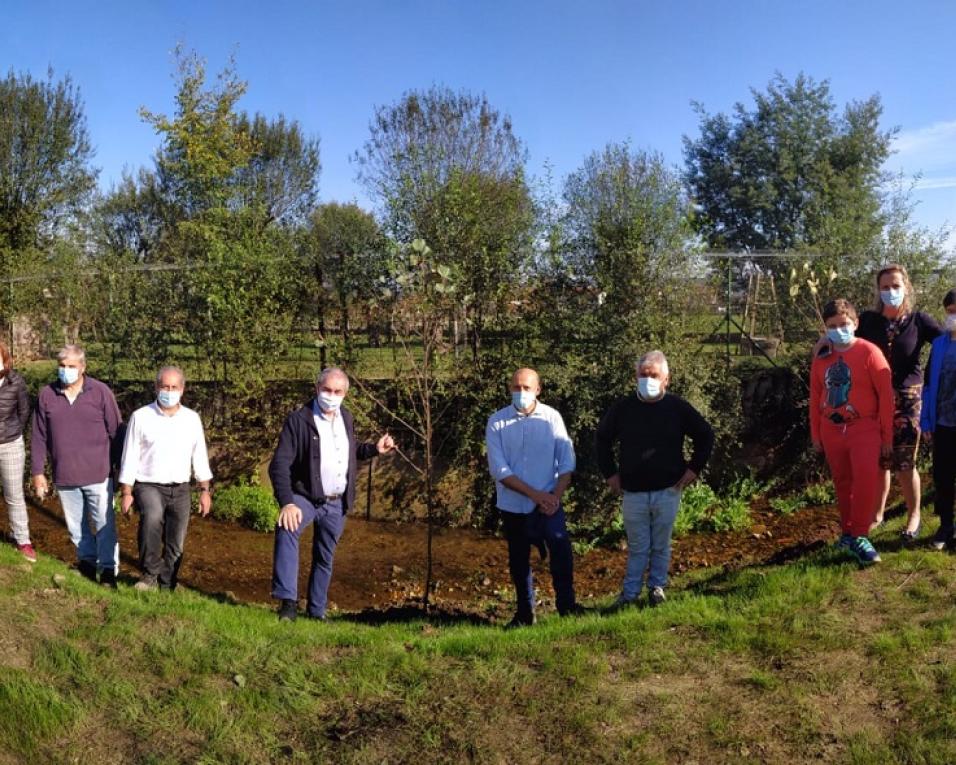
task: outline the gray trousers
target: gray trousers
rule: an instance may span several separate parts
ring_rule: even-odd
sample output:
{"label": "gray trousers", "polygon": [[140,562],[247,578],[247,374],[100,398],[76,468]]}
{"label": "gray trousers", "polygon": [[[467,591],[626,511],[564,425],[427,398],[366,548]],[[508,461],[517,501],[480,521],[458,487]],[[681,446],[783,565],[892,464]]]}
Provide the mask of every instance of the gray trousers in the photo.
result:
{"label": "gray trousers", "polygon": [[22,435],[13,441],[0,445],[0,480],[2,484],[3,496],[8,509],[11,533],[17,545],[29,544],[30,540],[27,511],[24,494],[25,447]]}
{"label": "gray trousers", "polygon": [[155,578],[163,588],[175,589],[191,510],[190,487],[188,483],[162,484],[135,482],[133,489],[135,502],[140,512],[140,520],[138,536],[140,557],[140,567],[146,577]]}

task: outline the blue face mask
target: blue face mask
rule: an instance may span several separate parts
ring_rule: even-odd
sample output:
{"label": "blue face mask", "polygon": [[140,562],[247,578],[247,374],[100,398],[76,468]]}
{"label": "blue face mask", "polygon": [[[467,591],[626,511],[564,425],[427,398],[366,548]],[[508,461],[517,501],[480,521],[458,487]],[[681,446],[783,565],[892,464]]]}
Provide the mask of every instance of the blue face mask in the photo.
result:
{"label": "blue face mask", "polygon": [[637,389],[640,397],[645,400],[658,398],[661,392],[661,383],[659,379],[648,377],[639,377]]}
{"label": "blue face mask", "polygon": [[79,379],[79,370],[74,367],[59,367],[57,372],[59,381],[64,385],[71,385]]}
{"label": "blue face mask", "polygon": [[179,403],[181,396],[181,391],[174,391],[162,390],[157,393],[157,399],[160,406],[164,408],[173,408]]}
{"label": "blue face mask", "polygon": [[536,399],[536,394],[530,391],[514,391],[512,394],[512,402],[515,408],[519,410],[526,410],[533,405]]}
{"label": "blue face mask", "polygon": [[880,291],[880,297],[883,304],[895,308],[899,308],[903,302],[905,294],[905,290],[902,288],[892,288],[892,289]]}
{"label": "blue face mask", "polygon": [[827,336],[830,341],[838,345],[848,345],[853,339],[856,331],[852,325],[844,325],[837,328],[827,328]]}

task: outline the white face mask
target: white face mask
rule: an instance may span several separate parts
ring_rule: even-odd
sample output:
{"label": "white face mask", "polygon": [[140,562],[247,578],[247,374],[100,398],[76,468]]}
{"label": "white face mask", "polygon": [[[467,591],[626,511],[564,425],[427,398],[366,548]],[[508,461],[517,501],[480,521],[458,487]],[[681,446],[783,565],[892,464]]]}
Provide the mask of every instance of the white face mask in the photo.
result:
{"label": "white face mask", "polygon": [[944,326],[947,332],[952,333],[956,332],[956,314],[947,314],[944,322]]}
{"label": "white face mask", "polygon": [[658,398],[661,392],[661,381],[655,378],[647,377],[639,377],[637,389],[640,397],[646,400],[654,399]]}
{"label": "white face mask", "polygon": [[320,390],[317,395],[317,399],[320,407],[323,411],[330,412],[337,412],[339,409],[345,397],[341,395],[334,395]]}

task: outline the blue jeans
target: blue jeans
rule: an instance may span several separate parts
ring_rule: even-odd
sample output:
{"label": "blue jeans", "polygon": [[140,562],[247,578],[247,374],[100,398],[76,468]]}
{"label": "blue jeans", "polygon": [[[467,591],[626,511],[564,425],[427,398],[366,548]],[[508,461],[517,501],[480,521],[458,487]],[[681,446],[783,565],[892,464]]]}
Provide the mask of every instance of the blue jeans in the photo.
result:
{"label": "blue jeans", "polygon": [[277,525],[275,531],[272,588],[272,598],[284,600],[298,600],[299,540],[309,524],[313,524],[312,562],[308,585],[307,614],[313,617],[324,618],[326,610],[328,589],[332,574],[334,553],[344,528],[345,518],[341,499],[327,501],[317,507],[302,495],[294,494],[294,504],[302,511],[302,520],[296,531],[290,532]]}
{"label": "blue jeans", "polygon": [[113,485],[110,477],[101,483],[79,486],[56,486],[71,540],[76,547],[78,560],[96,565],[102,570],[117,572],[119,556],[113,498]]}
{"label": "blue jeans", "polygon": [[567,529],[563,508],[559,508],[557,512],[549,516],[534,510],[528,514],[523,514],[501,511],[504,532],[508,543],[509,567],[516,594],[518,614],[526,618],[533,614],[535,597],[530,559],[532,544],[545,544],[549,556],[552,581],[556,596],[556,607],[560,614],[568,613],[575,605],[572,548]]}
{"label": "blue jeans", "polygon": [[644,492],[624,492],[622,505],[623,519],[628,545],[628,557],[622,589],[622,598],[629,600],[637,598],[641,591],[645,572],[649,567],[647,582],[649,589],[666,586],[671,553],[671,534],[680,504],[681,493],[672,487],[658,491]]}

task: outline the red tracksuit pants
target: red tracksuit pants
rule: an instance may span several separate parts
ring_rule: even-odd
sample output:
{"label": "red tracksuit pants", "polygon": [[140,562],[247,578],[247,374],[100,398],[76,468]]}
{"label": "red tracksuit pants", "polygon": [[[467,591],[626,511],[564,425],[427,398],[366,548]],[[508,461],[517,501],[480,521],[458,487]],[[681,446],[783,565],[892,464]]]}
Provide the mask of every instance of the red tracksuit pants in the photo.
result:
{"label": "red tracksuit pants", "polygon": [[832,473],[841,519],[842,533],[854,536],[867,536],[882,492],[882,472],[879,465],[881,446],[881,436],[879,422],[873,419],[859,419],[847,424],[835,424],[828,421],[821,422],[821,440],[828,465]]}

